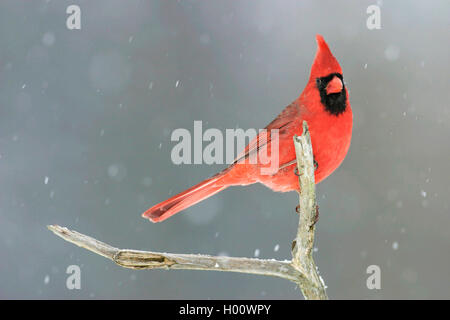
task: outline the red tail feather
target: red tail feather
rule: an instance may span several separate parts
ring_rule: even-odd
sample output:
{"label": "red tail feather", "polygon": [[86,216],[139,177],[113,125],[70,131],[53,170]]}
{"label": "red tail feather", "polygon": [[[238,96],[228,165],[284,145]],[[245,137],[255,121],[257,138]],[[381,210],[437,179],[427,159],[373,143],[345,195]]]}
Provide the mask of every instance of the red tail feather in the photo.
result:
{"label": "red tail feather", "polygon": [[219,185],[215,184],[223,176],[217,175],[198,184],[188,189],[183,192],[172,197],[163,202],[152,207],[143,213],[142,216],[149,219],[153,222],[160,222],[185,209],[227,188],[227,186]]}

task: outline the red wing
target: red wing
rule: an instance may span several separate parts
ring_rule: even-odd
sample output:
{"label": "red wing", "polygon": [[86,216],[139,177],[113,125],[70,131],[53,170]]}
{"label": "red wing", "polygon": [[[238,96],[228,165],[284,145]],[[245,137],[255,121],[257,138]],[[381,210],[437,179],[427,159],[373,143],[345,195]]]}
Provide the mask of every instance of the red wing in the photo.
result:
{"label": "red wing", "polygon": [[[283,110],[270,124],[265,127],[266,130],[260,132],[246,147],[236,158],[233,164],[240,162],[248,158],[252,155],[257,152],[263,147],[269,145],[271,141],[271,130],[276,129],[280,130],[285,127],[292,123],[293,119],[297,118],[300,111],[298,106],[296,103],[292,103]],[[280,140],[283,135],[283,131],[279,131],[279,136]]]}

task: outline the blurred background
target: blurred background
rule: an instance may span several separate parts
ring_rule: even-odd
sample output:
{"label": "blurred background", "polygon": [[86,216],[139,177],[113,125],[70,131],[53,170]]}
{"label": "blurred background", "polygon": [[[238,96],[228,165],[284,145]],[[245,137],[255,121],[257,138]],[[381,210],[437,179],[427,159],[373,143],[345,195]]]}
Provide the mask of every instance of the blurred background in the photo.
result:
{"label": "blurred background", "polygon": [[[0,257],[0,298],[22,298],[245,299],[303,299],[299,290],[287,280],[242,274],[193,271],[135,271],[122,268],[101,257],[61,240],[46,229],[47,224],[61,224],[118,247],[168,252],[290,259],[290,247],[299,221],[294,209],[298,202],[297,193],[277,194],[261,185],[231,188],[162,223],[152,224],[139,216],[145,209],[223,169],[224,165],[174,165],[170,159],[172,130],[179,128],[193,129],[194,120],[203,120],[203,128],[262,128],[302,92],[316,51],[315,34],[322,34],[342,66],[354,114],[354,133],[350,151],[339,170],[318,186],[320,213],[317,232],[315,259],[328,288],[331,299],[393,299],[450,298],[450,217],[449,213],[450,131],[449,87],[450,59],[450,3],[446,1],[348,1],[344,3],[333,1],[94,1],[8,1],[0,3]],[[73,3],[81,7],[81,30],[68,30],[66,8]],[[377,4],[381,10],[381,30],[369,30],[366,25],[368,5]],[[66,289],[67,266],[78,265],[81,269],[81,290]],[[381,290],[368,290],[366,268],[372,264],[381,267]]]}

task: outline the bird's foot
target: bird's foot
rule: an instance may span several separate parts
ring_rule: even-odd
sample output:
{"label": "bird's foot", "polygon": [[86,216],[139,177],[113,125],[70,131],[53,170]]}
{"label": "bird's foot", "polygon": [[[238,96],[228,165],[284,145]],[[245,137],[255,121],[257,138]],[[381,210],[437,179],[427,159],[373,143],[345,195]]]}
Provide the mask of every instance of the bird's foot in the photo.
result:
{"label": "bird's foot", "polygon": [[[319,166],[317,161],[315,159],[314,162],[314,168],[315,172],[317,170]],[[294,172],[294,173],[296,176],[300,176],[301,175],[298,170],[298,167],[295,167]]]}

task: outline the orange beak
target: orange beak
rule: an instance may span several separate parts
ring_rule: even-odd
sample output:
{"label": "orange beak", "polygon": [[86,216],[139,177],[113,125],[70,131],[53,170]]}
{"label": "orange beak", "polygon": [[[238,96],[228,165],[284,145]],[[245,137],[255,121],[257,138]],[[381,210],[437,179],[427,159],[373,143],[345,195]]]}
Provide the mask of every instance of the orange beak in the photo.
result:
{"label": "orange beak", "polygon": [[333,78],[328,84],[326,88],[326,92],[328,96],[328,94],[337,93],[341,92],[343,88],[343,84],[340,78],[336,76],[333,77]]}

